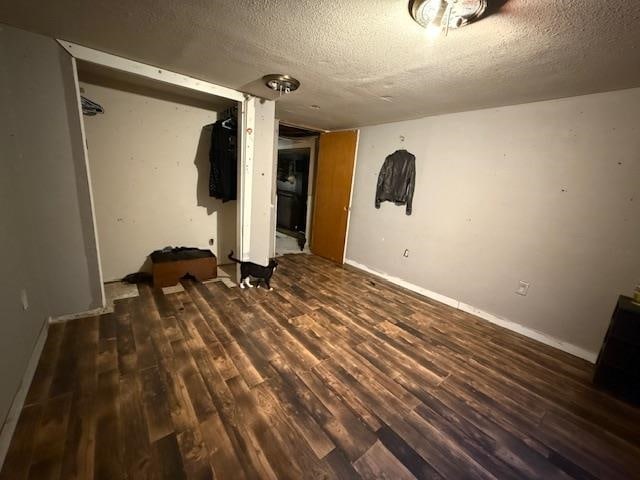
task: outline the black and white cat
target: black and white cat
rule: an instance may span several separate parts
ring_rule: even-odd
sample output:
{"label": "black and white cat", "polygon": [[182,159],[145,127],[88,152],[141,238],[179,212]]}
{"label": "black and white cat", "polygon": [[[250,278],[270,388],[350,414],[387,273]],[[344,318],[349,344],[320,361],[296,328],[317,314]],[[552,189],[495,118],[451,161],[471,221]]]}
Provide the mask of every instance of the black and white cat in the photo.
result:
{"label": "black and white cat", "polygon": [[240,282],[240,288],[245,288],[245,286],[251,288],[254,286],[250,282],[251,277],[257,280],[256,287],[259,287],[260,283],[263,282],[268,290],[274,290],[270,285],[270,280],[277,267],[278,263],[274,258],[270,259],[268,266],[264,266],[254,263],[241,261],[233,257],[233,252],[232,250],[228,257],[228,258],[233,261],[240,264],[241,275]]}

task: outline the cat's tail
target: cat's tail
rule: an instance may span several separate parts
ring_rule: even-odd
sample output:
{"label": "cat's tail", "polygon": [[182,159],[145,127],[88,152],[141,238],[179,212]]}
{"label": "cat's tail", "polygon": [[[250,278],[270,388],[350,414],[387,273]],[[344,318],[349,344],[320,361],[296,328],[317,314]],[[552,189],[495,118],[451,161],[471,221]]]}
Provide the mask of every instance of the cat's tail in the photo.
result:
{"label": "cat's tail", "polygon": [[228,258],[234,262],[239,263],[243,263],[238,259],[233,257],[233,249],[228,256]]}

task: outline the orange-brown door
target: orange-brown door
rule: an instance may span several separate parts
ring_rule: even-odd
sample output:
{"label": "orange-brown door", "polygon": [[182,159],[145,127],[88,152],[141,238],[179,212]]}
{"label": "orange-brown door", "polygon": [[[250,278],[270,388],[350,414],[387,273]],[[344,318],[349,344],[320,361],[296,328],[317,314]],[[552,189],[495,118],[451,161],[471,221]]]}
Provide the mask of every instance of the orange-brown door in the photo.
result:
{"label": "orange-brown door", "polygon": [[311,235],[311,251],[315,254],[341,264],[343,260],[349,211],[357,141],[357,131],[343,131],[323,134],[320,136],[316,171],[315,194]]}

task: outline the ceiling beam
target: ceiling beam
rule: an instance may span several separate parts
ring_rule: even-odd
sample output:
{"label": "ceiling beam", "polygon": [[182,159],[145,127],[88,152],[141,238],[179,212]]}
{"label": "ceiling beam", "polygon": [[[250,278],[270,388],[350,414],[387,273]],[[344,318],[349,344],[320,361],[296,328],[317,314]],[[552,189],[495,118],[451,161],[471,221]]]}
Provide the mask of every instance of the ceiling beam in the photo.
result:
{"label": "ceiling beam", "polygon": [[240,102],[245,101],[245,94],[235,90],[164,69],[134,61],[66,41],[58,39],[58,43],[73,57],[79,60],[100,65],[162,82]]}

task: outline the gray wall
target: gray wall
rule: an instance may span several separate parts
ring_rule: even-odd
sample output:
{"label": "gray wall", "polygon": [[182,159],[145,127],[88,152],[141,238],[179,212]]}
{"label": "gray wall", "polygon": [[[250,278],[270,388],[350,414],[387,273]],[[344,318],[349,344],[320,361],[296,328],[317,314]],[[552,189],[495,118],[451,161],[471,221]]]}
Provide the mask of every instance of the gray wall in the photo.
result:
{"label": "gray wall", "polygon": [[[84,311],[102,306],[84,158],[80,134],[80,121],[74,90],[71,59],[54,40],[0,25],[0,96],[0,262],[2,269],[0,280],[0,420],[4,419],[19,385],[39,332],[48,317]],[[26,290],[29,301],[29,310],[23,310],[20,298],[21,290]]]}
{"label": "gray wall", "polygon": [[[592,352],[598,350],[619,293],[630,294],[640,278],[640,88],[588,96],[449,115],[363,128],[360,137],[347,254],[347,259],[456,300]],[[403,208],[385,202],[380,210],[373,208],[377,175],[386,156],[403,147],[416,155],[417,179],[412,216],[406,216]],[[532,283],[527,297],[514,294],[520,279]],[[410,251],[408,259],[402,256],[405,249]]]}

